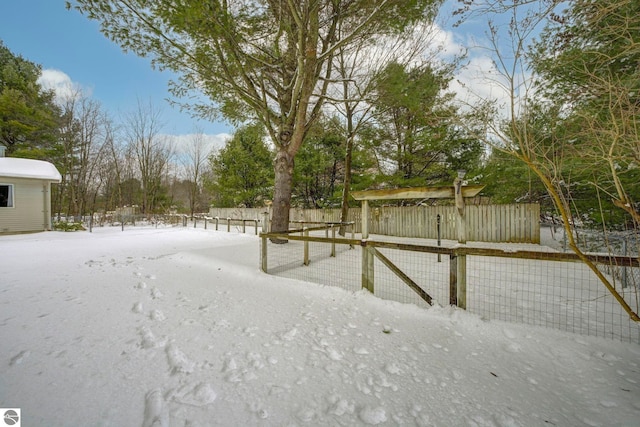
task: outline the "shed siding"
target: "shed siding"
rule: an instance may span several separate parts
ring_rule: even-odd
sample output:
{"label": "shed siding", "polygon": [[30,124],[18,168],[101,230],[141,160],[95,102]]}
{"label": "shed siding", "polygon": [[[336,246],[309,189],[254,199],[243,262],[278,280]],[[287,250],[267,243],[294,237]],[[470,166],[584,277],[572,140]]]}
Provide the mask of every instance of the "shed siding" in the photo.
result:
{"label": "shed siding", "polygon": [[14,208],[0,208],[0,233],[9,233],[39,231],[45,231],[48,227],[45,217],[45,208],[44,204],[45,198],[43,192],[48,186],[48,183],[40,180],[29,179],[9,178],[0,176],[0,184],[14,184]]}

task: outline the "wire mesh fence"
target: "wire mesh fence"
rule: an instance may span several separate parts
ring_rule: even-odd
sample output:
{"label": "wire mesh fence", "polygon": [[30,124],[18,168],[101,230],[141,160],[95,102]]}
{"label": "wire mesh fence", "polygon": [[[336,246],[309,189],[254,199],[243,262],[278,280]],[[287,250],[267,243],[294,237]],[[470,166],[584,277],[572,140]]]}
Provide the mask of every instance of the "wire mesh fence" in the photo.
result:
{"label": "wire mesh fence", "polygon": [[[466,247],[465,252],[466,310],[488,320],[501,320],[551,328],[580,334],[640,343],[640,324],[635,322],[589,268],[585,264],[575,260],[568,254],[558,254],[527,252],[525,259],[512,251],[484,251]],[[458,248],[448,248],[449,254],[437,253],[439,247],[406,245],[401,249],[381,242],[346,239],[328,239],[292,237],[287,244],[273,244],[263,235],[263,265],[270,274],[339,287],[349,291],[357,291],[363,288],[364,262],[363,251],[372,246],[430,297],[433,305],[446,306],[451,302],[452,276],[452,257]],[[409,286],[407,280],[385,264],[378,256],[373,262],[373,293],[381,298],[428,307],[429,303]],[[609,277],[617,290],[634,312],[638,314],[640,285],[637,281],[630,281],[623,287],[621,281]],[[621,267],[612,262],[598,265],[601,270],[626,268],[630,277],[635,277],[640,269],[637,259],[628,257],[631,266]],[[330,245],[336,245],[335,256],[331,256]]]}
{"label": "wire mesh fence", "polygon": [[[580,334],[598,336],[640,343],[640,332],[639,325],[631,319],[629,315],[589,268],[580,262],[474,256],[470,256],[468,262],[467,278],[468,310],[480,314],[483,318],[509,321],[547,327]],[[625,290],[619,288],[618,290],[636,313],[638,312],[637,288]]]}
{"label": "wire mesh fence", "polygon": [[262,229],[262,222],[257,219],[211,217],[204,215],[196,215],[192,216],[181,214],[119,214],[101,215],[92,215],[69,217],[54,217],[52,222],[55,230],[70,231],[69,224],[77,224],[90,231],[95,227],[118,227],[124,230],[132,227],[137,228],[185,227],[200,228],[232,232],[249,233],[257,235]]}

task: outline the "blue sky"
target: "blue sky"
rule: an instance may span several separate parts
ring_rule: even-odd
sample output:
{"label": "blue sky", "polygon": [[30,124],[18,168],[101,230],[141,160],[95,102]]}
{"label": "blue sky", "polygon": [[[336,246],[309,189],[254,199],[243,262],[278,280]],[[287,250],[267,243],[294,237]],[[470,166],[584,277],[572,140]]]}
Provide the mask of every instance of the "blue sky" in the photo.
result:
{"label": "blue sky", "polygon": [[[234,128],[224,122],[212,123],[197,120],[171,106],[166,100],[170,96],[167,83],[172,77],[169,73],[152,70],[149,59],[141,58],[132,53],[125,54],[119,46],[109,40],[100,33],[98,24],[75,11],[66,9],[64,0],[0,0],[0,38],[11,51],[41,65],[45,71],[57,70],[56,78],[67,77],[75,84],[88,91],[93,99],[97,100],[114,116],[135,110],[138,99],[144,102],[151,101],[154,106],[162,109],[165,126],[163,132],[174,135],[187,135],[199,131],[215,137],[215,145],[220,147]],[[495,85],[481,77],[493,68],[491,60],[487,54],[471,49],[467,67],[459,71],[450,88],[462,98],[471,92],[487,97],[495,97]],[[447,52],[456,52],[464,45],[469,46],[469,36],[481,37],[486,28],[486,23],[476,19],[468,21],[454,32],[451,28],[451,10],[457,6],[454,0],[447,0],[441,16],[444,20],[439,26],[434,43],[441,43]]]}
{"label": "blue sky", "polygon": [[83,16],[79,12],[65,9],[65,0],[0,0],[0,38],[12,52],[42,66],[43,70],[58,70],[67,75],[73,83],[89,91],[92,98],[100,102],[113,115],[134,110],[138,99],[146,103],[150,100],[154,106],[161,109],[165,125],[163,131],[170,134],[181,135],[193,133],[197,126],[199,131],[209,134],[231,133],[233,129],[226,123],[210,123],[196,120],[165,102],[170,96],[167,83],[172,76],[166,72],[160,72],[151,68],[149,59],[141,58],[132,53],[126,54],[115,44],[101,34],[97,23]]}

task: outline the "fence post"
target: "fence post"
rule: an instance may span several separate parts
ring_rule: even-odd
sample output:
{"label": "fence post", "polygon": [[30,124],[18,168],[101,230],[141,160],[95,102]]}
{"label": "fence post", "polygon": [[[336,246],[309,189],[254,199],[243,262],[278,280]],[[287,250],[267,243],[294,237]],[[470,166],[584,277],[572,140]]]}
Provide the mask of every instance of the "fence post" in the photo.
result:
{"label": "fence post", "polygon": [[[439,214],[437,214],[437,246],[440,247],[441,245],[441,215]],[[437,256],[437,261],[440,262],[441,262],[441,255],[439,252]]]}
{"label": "fence post", "polygon": [[194,229],[197,228],[197,218],[195,217],[193,217],[194,227]]}
{"label": "fence post", "polygon": [[204,225],[204,229],[207,230],[207,225],[208,219],[205,215],[204,221],[205,219]]}
{"label": "fence post", "polygon": [[219,217],[217,216],[213,219],[215,219],[215,231],[218,231],[219,221]]}
{"label": "fence post", "polygon": [[269,231],[269,212],[265,212],[261,215],[263,215],[263,223],[262,232],[264,233],[268,233]]}
{"label": "fence post", "polygon": [[457,266],[458,258],[455,253],[450,253],[450,275],[449,304],[452,305],[457,306],[457,277],[458,271]]}
{"label": "fence post", "polygon": [[246,232],[246,221],[244,218],[242,221],[242,233],[245,234]]}
{"label": "fence post", "polygon": [[331,228],[332,234],[332,238],[331,257],[335,257],[336,256],[335,247],[336,247],[335,244],[336,232],[335,227],[332,223]]}
{"label": "fence post", "polygon": [[262,242],[261,243],[261,270],[265,273],[267,273],[267,240],[266,236],[262,235],[261,238]]}
{"label": "fence post", "polygon": [[466,310],[467,306],[467,300],[466,277],[467,276],[466,269],[466,255],[459,255],[457,263],[457,305],[458,307]]}
{"label": "fence post", "polygon": [[[351,225],[351,236],[352,240],[355,240],[355,220]],[[349,248],[352,249],[355,247],[353,245],[349,245]]]}
{"label": "fence post", "polygon": [[[631,267],[622,267],[622,275],[621,279],[622,283],[622,287],[623,289],[628,287],[628,269]],[[626,237],[623,237],[623,254],[624,256],[628,256],[628,252],[627,239]]]}
{"label": "fence post", "polygon": [[362,201],[361,210],[361,230],[362,238],[366,240],[369,236],[369,207],[367,199]]}
{"label": "fence post", "polygon": [[374,293],[374,255],[371,251],[375,248],[369,248],[366,240],[361,240],[362,252],[362,288]]}
{"label": "fence post", "polygon": [[258,225],[259,221],[258,219],[254,219],[255,225],[255,235],[258,235]]}
{"label": "fence post", "polygon": [[[303,262],[305,266],[309,266],[309,241],[305,239],[304,244],[304,260]],[[308,228],[304,227],[303,230],[303,235],[308,238],[309,234]]]}
{"label": "fence post", "polygon": [[227,232],[230,232],[230,228],[231,218],[228,217],[227,220]]}

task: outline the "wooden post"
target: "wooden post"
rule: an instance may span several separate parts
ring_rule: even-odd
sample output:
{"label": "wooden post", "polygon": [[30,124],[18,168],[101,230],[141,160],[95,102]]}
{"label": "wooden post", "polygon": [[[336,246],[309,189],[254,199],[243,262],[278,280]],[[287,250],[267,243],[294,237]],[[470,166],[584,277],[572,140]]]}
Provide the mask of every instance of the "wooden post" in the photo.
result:
{"label": "wooden post", "polygon": [[336,234],[336,230],[334,225],[332,223],[331,228],[332,234],[332,238],[331,257],[335,257],[336,255],[335,246],[336,248],[335,242]]}
{"label": "wooden post", "polygon": [[263,221],[262,232],[264,233],[268,233],[269,231],[269,212],[264,212],[263,215]]}
{"label": "wooden post", "polygon": [[231,232],[230,231],[231,218],[229,218],[228,216],[227,221],[227,232]]}
{"label": "wooden post", "polygon": [[[309,266],[309,241],[305,239],[304,244],[304,260],[303,262],[305,266]],[[309,232],[307,228],[305,226],[303,229],[303,234],[306,238],[307,237],[309,236]]]}
{"label": "wooden post", "polygon": [[449,295],[450,293],[449,301],[450,305],[457,306],[457,295],[458,297],[457,288],[457,277],[458,271],[457,266],[458,258],[456,254],[452,253],[450,256],[450,286]]}
{"label": "wooden post", "polygon": [[464,215],[465,206],[463,194],[462,189],[462,178],[458,177],[453,181],[454,191],[455,204],[458,211],[457,221],[458,243],[466,243],[466,223]]}
{"label": "wooden post", "polygon": [[[355,223],[354,221],[351,225],[351,236],[352,240],[355,240]],[[354,247],[353,245],[349,245],[350,250],[351,249],[354,249]]]}
{"label": "wooden post", "polygon": [[466,282],[466,255],[458,255],[454,253],[450,255],[450,305],[455,305],[460,308],[465,309],[467,308]]}
{"label": "wooden post", "polygon": [[254,219],[255,229],[255,235],[258,235],[258,225],[259,221],[258,219]]}
{"label": "wooden post", "polygon": [[459,255],[457,263],[457,305],[458,307],[466,310],[467,306],[466,279],[466,255]]}
{"label": "wooden post", "polygon": [[218,231],[219,221],[219,217],[217,216],[213,219],[215,219],[215,231]]}
{"label": "wooden post", "polygon": [[245,234],[246,232],[246,221],[244,218],[242,221],[242,233]]}
{"label": "wooden post", "polygon": [[367,239],[369,236],[369,223],[368,225],[369,217],[369,205],[367,200],[363,200],[362,202],[361,215],[361,223],[362,239]]}
{"label": "wooden post", "polygon": [[261,270],[265,273],[267,273],[267,240],[266,236],[261,236],[261,241],[262,239],[261,246]]}
{"label": "wooden post", "polygon": [[362,253],[362,288],[374,293],[374,256],[372,252],[373,248],[368,248],[366,239],[361,241]]}
{"label": "wooden post", "polygon": [[204,221],[205,221],[204,224],[204,229],[207,230],[207,227],[208,217],[205,216]]}

